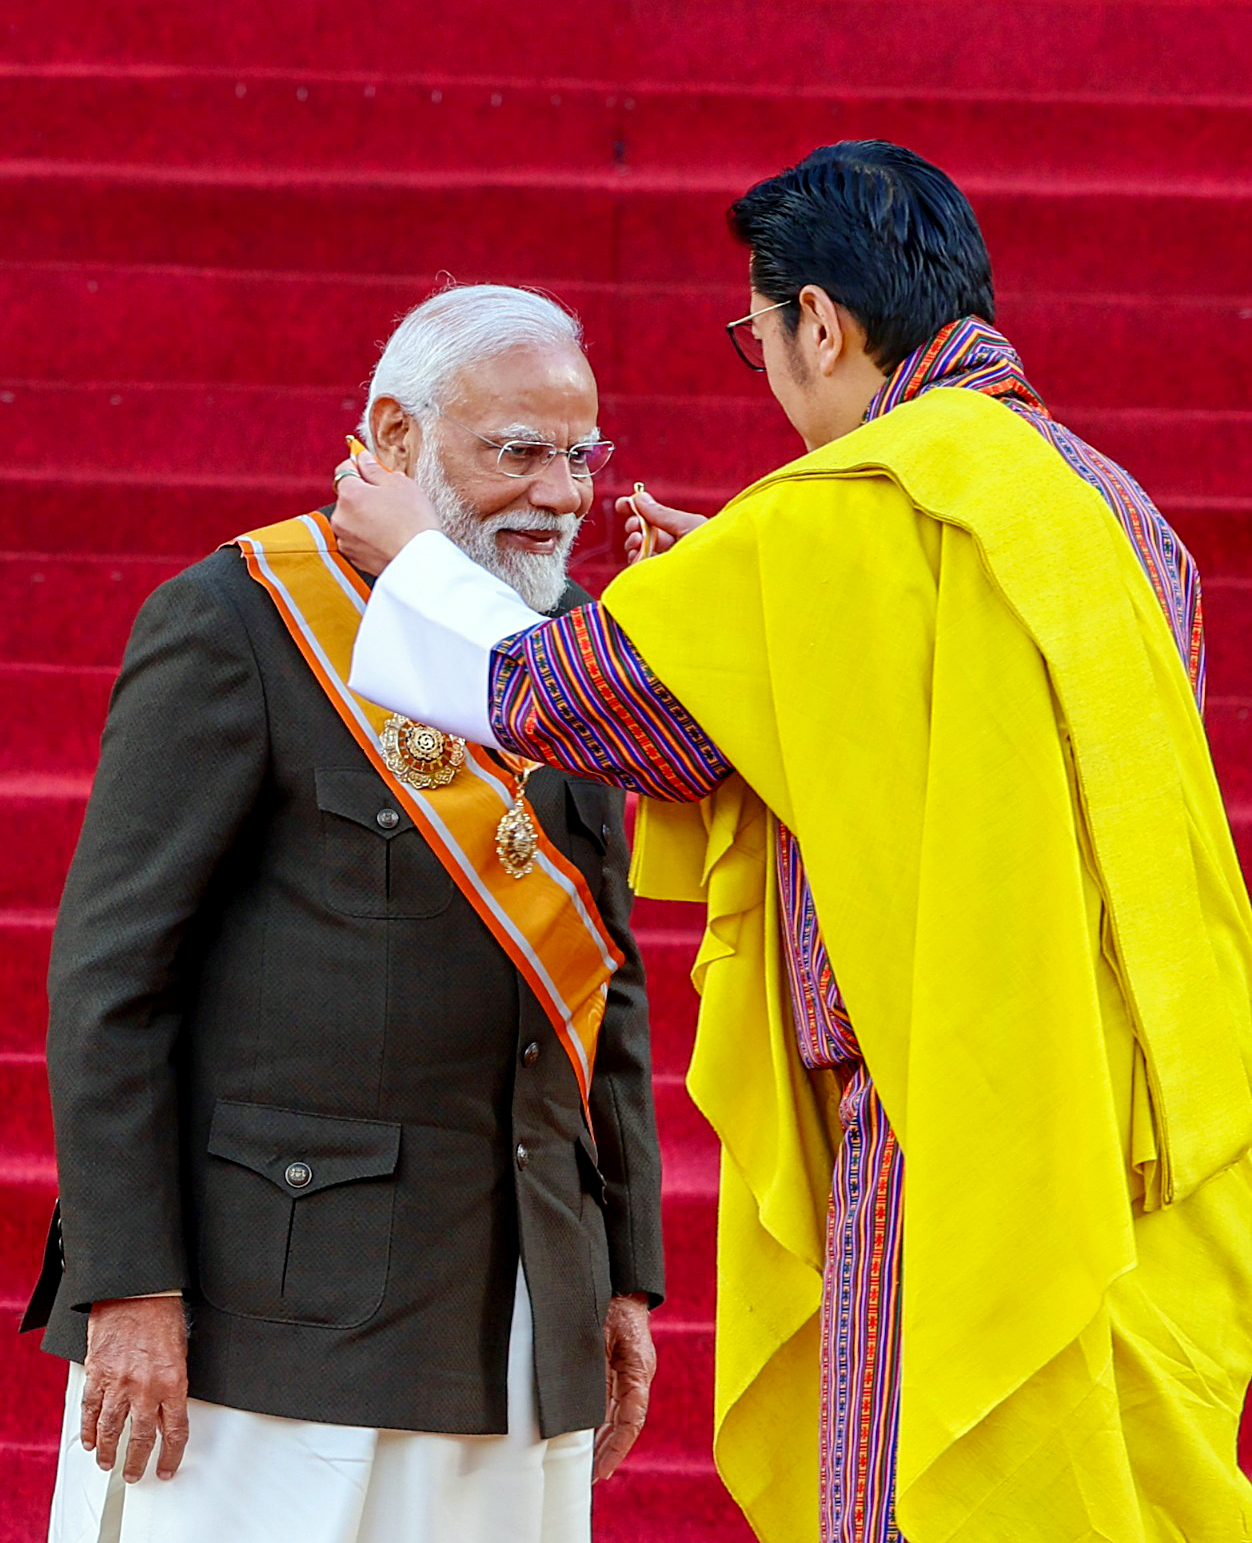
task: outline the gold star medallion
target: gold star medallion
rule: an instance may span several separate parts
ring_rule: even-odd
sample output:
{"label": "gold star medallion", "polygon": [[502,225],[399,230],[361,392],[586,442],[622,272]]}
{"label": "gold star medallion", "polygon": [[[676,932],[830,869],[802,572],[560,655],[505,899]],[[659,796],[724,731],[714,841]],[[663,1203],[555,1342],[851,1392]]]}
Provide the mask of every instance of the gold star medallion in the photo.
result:
{"label": "gold star medallion", "polygon": [[394,715],[385,722],[380,738],[384,761],[388,768],[400,781],[419,789],[441,788],[451,782],[465,758],[466,744],[464,739],[399,715]]}

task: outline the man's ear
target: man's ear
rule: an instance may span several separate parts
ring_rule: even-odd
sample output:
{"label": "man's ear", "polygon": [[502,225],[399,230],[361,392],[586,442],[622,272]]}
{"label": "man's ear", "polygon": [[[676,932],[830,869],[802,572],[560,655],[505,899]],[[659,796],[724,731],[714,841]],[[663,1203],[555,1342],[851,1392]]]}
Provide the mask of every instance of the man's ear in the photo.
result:
{"label": "man's ear", "polygon": [[820,286],[808,284],[800,292],[798,298],[801,313],[800,326],[808,331],[813,343],[813,356],[818,372],[825,376],[831,375],[848,346],[849,340],[846,333],[848,315]]}
{"label": "man's ear", "polygon": [[422,431],[420,426],[393,397],[381,396],[373,403],[370,412],[370,425],[376,454],[384,466],[391,470],[399,470],[410,476],[414,476],[422,446]]}

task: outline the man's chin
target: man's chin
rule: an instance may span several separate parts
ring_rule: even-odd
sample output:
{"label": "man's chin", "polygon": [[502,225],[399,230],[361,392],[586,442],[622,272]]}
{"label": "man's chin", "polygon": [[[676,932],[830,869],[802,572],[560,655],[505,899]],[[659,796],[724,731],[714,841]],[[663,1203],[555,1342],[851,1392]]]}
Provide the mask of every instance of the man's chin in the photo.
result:
{"label": "man's chin", "polygon": [[531,609],[542,613],[553,610],[560,600],[568,583],[567,566],[568,552],[558,552],[550,555],[526,553],[513,546],[506,546],[496,542],[496,562],[491,565],[495,574],[514,589]]}

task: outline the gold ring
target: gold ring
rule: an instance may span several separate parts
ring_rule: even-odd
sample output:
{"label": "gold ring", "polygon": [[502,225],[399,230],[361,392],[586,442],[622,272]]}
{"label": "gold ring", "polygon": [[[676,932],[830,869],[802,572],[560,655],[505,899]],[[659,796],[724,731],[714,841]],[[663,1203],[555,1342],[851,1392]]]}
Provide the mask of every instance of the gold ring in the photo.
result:
{"label": "gold ring", "polygon": [[333,486],[337,487],[340,481],[344,478],[350,476],[360,476],[359,472],[355,466],[337,468],[333,477]]}

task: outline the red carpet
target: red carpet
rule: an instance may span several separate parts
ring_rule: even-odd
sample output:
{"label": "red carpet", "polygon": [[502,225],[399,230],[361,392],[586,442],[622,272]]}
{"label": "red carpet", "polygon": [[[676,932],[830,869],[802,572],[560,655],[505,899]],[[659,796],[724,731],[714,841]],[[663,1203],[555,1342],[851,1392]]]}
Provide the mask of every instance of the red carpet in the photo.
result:
{"label": "red carpet", "polygon": [[[744,257],[724,236],[723,206],[751,180],[833,137],[896,137],[938,160],[969,188],[992,243],[1003,323],[1057,413],[1129,465],[1167,510],[1203,565],[1211,649],[1210,734],[1242,851],[1252,859],[1252,413],[1252,89],[1252,8],[1195,0],[853,0],[766,12],[748,0],[556,0],[526,19],[490,0],[415,13],[284,0],[262,7],[235,0],[67,0],[53,26],[32,6],[0,17],[0,110],[7,128],[0,170],[0,488],[0,802],[9,860],[0,868],[0,1078],[8,1115],[0,1142],[0,1301],[10,1319],[31,1281],[54,1188],[42,1063],[43,979],[51,921],[88,786],[111,677],[137,603],[160,578],[236,532],[321,502],[379,341],[441,273],[547,285],[581,310],[605,396],[601,422],[621,447],[581,554],[583,577],[598,584],[617,560],[610,498],[639,475],[662,497],[706,508],[798,448],[762,385],[735,362],[721,325],[745,309]],[[715,1153],[681,1087],[694,1010],[686,975],[696,918],[679,908],[641,905],[639,919],[652,972],[672,1297],[655,1322],[662,1356],[650,1425],[628,1467],[597,1496],[599,1543],[730,1543],[748,1536],[709,1464]],[[0,1446],[9,1478],[0,1505],[0,1543],[34,1543],[43,1529],[60,1399],[58,1367],[11,1338],[0,1355]]]}

